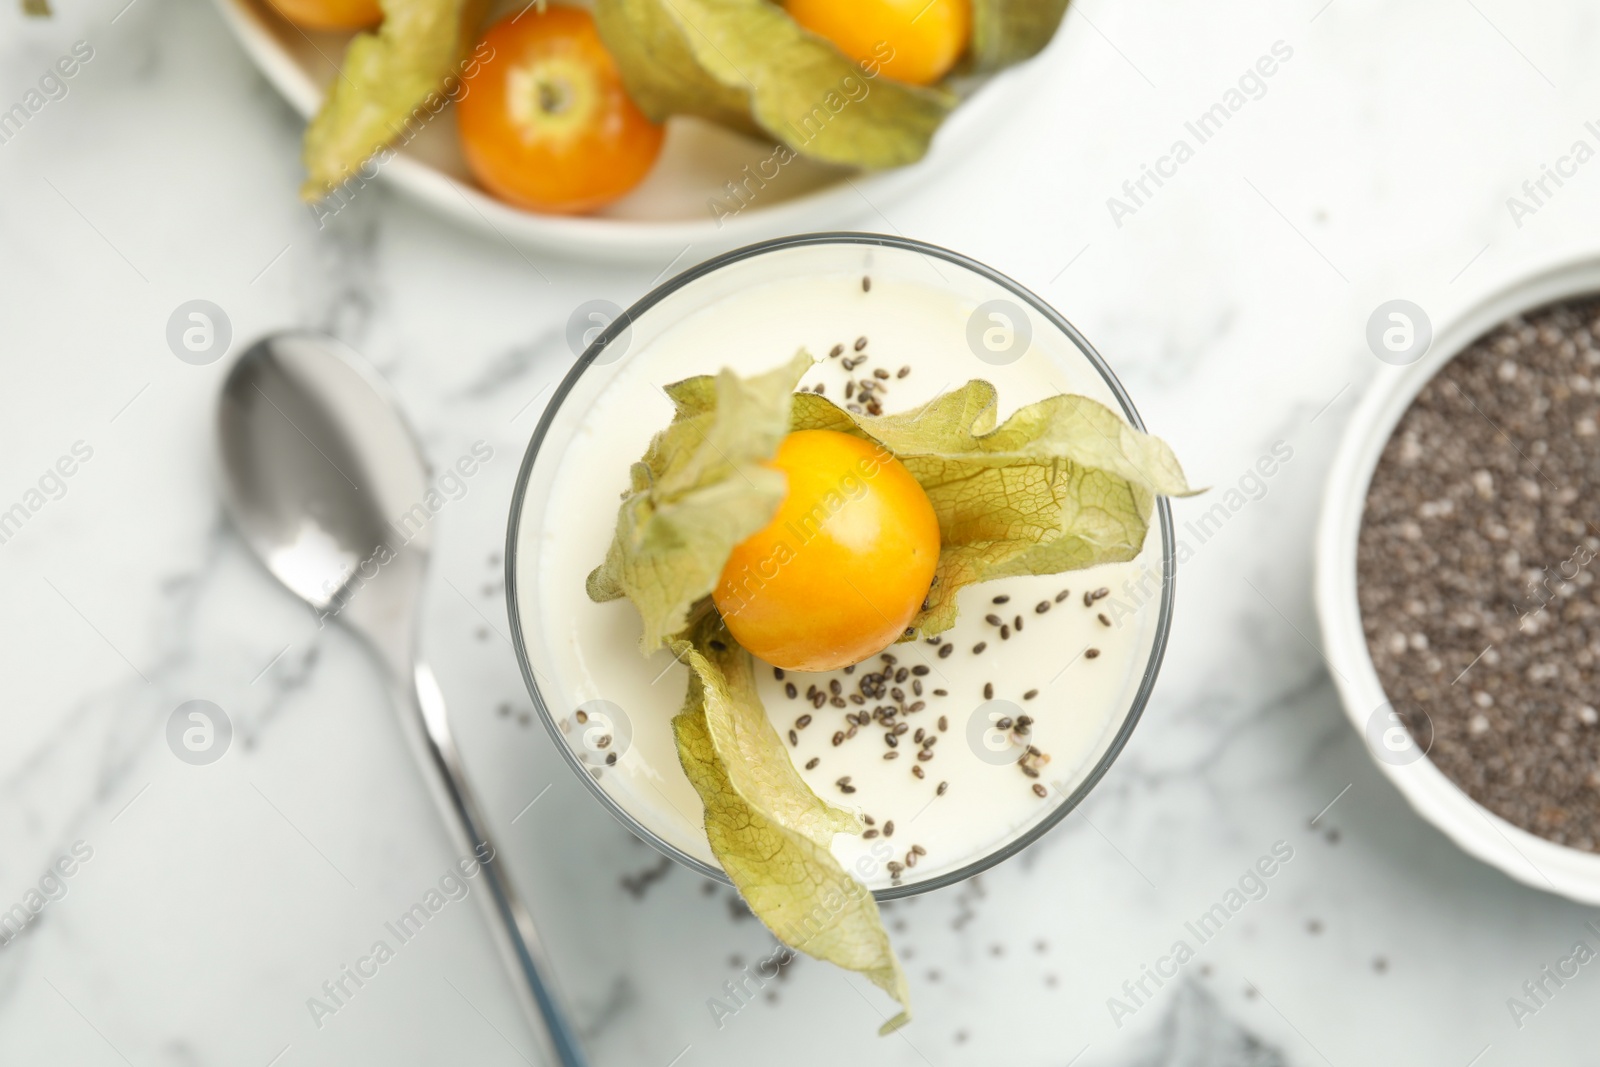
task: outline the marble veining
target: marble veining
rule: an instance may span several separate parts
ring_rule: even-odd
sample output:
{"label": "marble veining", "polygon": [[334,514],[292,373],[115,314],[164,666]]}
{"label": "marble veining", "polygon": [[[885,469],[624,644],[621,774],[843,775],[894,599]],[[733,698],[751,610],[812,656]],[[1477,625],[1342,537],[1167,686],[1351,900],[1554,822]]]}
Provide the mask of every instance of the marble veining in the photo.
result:
{"label": "marble veining", "polygon": [[[296,197],[299,121],[256,73],[209,6],[168,0],[91,0],[32,22],[0,3],[0,108],[20,99],[54,57],[84,39],[97,58],[0,150],[0,499],[17,500],[74,440],[92,444],[96,458],[0,549],[5,739],[0,745],[0,913],[22,899],[77,841],[94,850],[23,934],[0,946],[0,1064],[522,1064],[530,1046],[475,906],[448,908],[320,1027],[306,1003],[454,860],[360,644],[278,590],[225,525],[215,492],[211,407],[226,363],[193,368],[167,351],[163,330],[174,307],[200,296],[225,308],[237,347],[271,328],[324,329],[365,352],[392,382],[435,465],[484,440],[495,456],[440,516],[422,635],[476,774],[598,1066],[851,1063],[1100,1067],[1574,1063],[1589,1055],[1600,980],[1584,972],[1534,1016],[1514,1020],[1505,1002],[1581,936],[1591,911],[1514,883],[1461,854],[1388,787],[1347,725],[1320,653],[1309,593],[1310,537],[1324,476],[1345,420],[1379,367],[1362,340],[1373,307],[1402,296],[1443,317],[1496,280],[1593,244],[1600,204],[1585,172],[1533,216],[1513,220],[1504,202],[1593,116],[1600,28],[1587,4],[1369,0],[1075,5],[1024,112],[975,153],[902,200],[877,204],[862,225],[936,241],[990,262],[1055,303],[1101,351],[1198,483],[1225,489],[1280,440],[1294,459],[1182,565],[1173,638],[1155,697],[1124,755],[1082,808],[1023,855],[960,886],[884,908],[912,985],[918,1021],[885,1041],[872,1034],[888,1007],[864,983],[802,958],[728,1000],[774,943],[731,892],[659,859],[596,806],[535,721],[509,646],[500,556],[514,471],[544,403],[573,360],[564,333],[571,310],[597,296],[625,304],[702,253],[635,269],[554,262],[454,228],[377,182],[322,228]],[[1294,46],[1293,67],[1135,214],[1113,219],[1106,201],[1275,39]],[[1278,842],[1295,858],[1129,1016],[1107,1006]],[[168,716],[189,699],[213,700],[234,724],[232,748],[209,767],[180,763],[164,741]],[[1210,504],[1203,498],[1174,505],[1179,532]]]}

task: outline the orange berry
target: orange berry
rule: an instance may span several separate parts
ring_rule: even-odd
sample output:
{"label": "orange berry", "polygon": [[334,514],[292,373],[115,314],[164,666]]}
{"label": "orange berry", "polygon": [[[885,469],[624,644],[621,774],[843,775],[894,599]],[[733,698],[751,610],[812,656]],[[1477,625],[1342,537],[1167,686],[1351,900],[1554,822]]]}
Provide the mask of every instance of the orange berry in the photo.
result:
{"label": "orange berry", "polygon": [[627,95],[614,60],[604,46],[590,14],[577,8],[550,6],[542,11],[529,7],[492,25],[478,47],[491,55],[466,77],[456,111],[463,153],[477,180],[494,195],[520,207],[548,213],[581,213],[597,209],[631,191],[649,172],[660,152],[665,129],[649,121]]}
{"label": "orange berry", "polygon": [[925,492],[899,460],[876,443],[836,431],[810,430],[789,433],[768,465],[787,476],[787,494],[769,525],[737,546],[726,564],[713,597],[733,636],[754,655],[776,666],[799,671],[826,671],[862,661],[898,640],[921,608],[930,588],[940,550],[939,522]]}
{"label": "orange berry", "polygon": [[784,8],[801,26],[831,41],[849,58],[892,79],[916,85],[927,85],[938,81],[954,66],[968,46],[971,32],[971,0],[795,0],[784,0]]}

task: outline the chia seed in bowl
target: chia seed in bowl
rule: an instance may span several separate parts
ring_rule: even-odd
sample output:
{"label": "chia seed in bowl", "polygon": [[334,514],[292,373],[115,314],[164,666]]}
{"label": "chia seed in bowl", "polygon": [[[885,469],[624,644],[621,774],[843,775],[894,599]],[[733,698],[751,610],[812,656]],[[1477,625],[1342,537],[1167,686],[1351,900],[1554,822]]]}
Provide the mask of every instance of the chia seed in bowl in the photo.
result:
{"label": "chia seed in bowl", "polygon": [[1600,298],[1582,296],[1518,315],[1468,345],[1424,386],[1394,428],[1371,477],[1356,550],[1357,591],[1366,646],[1385,693],[1432,763],[1472,799],[1510,823],[1551,842],[1590,852],[1600,851],[1600,718],[1596,666],[1600,661],[1600,589],[1594,584],[1593,561],[1600,552]]}

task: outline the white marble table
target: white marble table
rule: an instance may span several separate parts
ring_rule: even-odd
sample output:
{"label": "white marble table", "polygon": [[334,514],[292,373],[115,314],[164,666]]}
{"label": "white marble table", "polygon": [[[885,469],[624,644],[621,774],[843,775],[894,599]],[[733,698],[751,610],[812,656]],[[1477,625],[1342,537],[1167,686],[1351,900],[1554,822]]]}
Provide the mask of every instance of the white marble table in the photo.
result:
{"label": "white marble table", "polygon": [[[93,452],[0,547],[5,743],[0,748],[0,910],[22,901],[59,860],[70,870],[32,927],[0,950],[0,1064],[521,1064],[530,1046],[474,906],[452,903],[329,1016],[307,1008],[453,860],[368,664],[348,635],[317,623],[267,579],[224,525],[215,493],[210,404],[226,364],[186,366],[167,350],[164,324],[179,303],[205,297],[227,310],[237,340],[290,324],[329,330],[371,355],[393,381],[439,463],[485,440],[495,457],[442,516],[424,636],[473,760],[504,769],[486,788],[599,1065],[817,1064],[1506,1064],[1578,1062],[1590,1054],[1600,978],[1584,970],[1519,1029],[1505,1002],[1586,934],[1588,912],[1475,864],[1414,814],[1374,768],[1343,717],[1319,654],[1309,598],[1310,532],[1328,459],[1355,399],[1379,367],[1361,339],[1369,312],[1394,296],[1444,310],[1502,276],[1597,239],[1600,163],[1580,172],[1519,227],[1505,201],[1600,117],[1600,26],[1581,0],[1522,5],[1505,0],[1290,0],[1212,4],[1085,2],[1069,19],[1036,98],[978,155],[861,224],[936,241],[986,260],[1048,296],[1097,344],[1198,482],[1229,486],[1277,440],[1294,459],[1182,569],[1174,643],[1155,699],[1131,746],[1082,811],[1021,857],[965,886],[889,907],[920,1015],[901,1038],[876,1039],[877,1003],[832,970],[804,960],[719,1029],[705,1005],[772,943],[729,897],[631,840],[560,765],[528,706],[508,643],[498,562],[510,486],[543,389],[571,364],[560,331],[572,307],[597,296],[627,304],[663,266],[627,270],[538,261],[451,227],[374,185],[322,232],[295,199],[297,120],[248,64],[208,5],[165,0],[96,0],[35,23],[0,4],[0,108],[11,106],[79,39],[94,56],[0,151],[0,511],[20,501],[78,441]],[[1191,962],[1126,1018],[1107,1006],[1279,840],[1294,858]],[[1129,213],[1106,206],[1279,40],[1293,51],[1252,99]],[[225,758],[202,768],[175,760],[163,737],[169,714],[191,698],[217,702],[236,731]]]}

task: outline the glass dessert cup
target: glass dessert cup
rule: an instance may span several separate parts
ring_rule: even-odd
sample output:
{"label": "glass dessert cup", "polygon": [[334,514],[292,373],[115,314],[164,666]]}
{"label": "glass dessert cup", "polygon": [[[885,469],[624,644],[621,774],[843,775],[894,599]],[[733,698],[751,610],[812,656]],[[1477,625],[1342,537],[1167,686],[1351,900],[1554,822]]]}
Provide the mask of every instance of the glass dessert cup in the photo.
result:
{"label": "glass dessert cup", "polygon": [[[584,576],[603,558],[628,468],[672,415],[667,399],[642,390],[731,364],[740,375],[767,370],[804,345],[827,367],[833,338],[851,359],[856,323],[871,323],[859,342],[868,352],[940,349],[947,366],[919,364],[917,381],[947,392],[976,377],[994,382],[1003,408],[1021,382],[1091,396],[1142,430],[1139,414],[1103,359],[1059,313],[1017,283],[957,253],[908,239],[869,234],[823,233],[777,239],[722,255],[661,284],[599,333],[558,388],[531,439],[515,487],[508,528],[506,581],[513,641],[529,695],[566,761],[615,817],[654,848],[709,877],[727,883],[703,836],[700,804],[677,761],[670,722],[683,703],[685,669],[664,651],[647,660],[636,651],[637,618],[626,600],[598,606],[580,600]],[[1052,619],[1076,610],[1109,647],[1100,680],[1073,684],[1088,649],[1063,646],[1031,658],[1060,689],[1042,683],[1025,698],[1027,712],[1044,724],[1054,716],[1072,720],[1070,739],[1033,790],[1008,757],[981,741],[996,701],[969,699],[972,685],[951,701],[939,764],[927,763],[929,805],[938,779],[955,778],[950,802],[918,831],[934,832],[942,820],[965,845],[928,852],[922,865],[888,879],[866,878],[881,901],[958,883],[1019,852],[1062,820],[1101,779],[1127,742],[1153,690],[1170,627],[1175,570],[1173,529],[1167,501],[1158,497],[1143,550],[1133,561],[1045,578],[1051,589],[1073,589],[1052,617],[1034,577],[973,585],[962,592],[962,617],[949,635],[967,658],[985,604],[1020,580],[1029,591],[1003,610],[1036,622],[1028,641]],[[917,640],[889,647],[933,685],[958,666],[950,652]],[[790,714],[813,707],[781,708],[783,681],[757,660],[769,714],[781,734]],[[985,791],[1004,789],[1007,805],[994,824],[982,822]],[[657,403],[647,412],[613,400],[629,389]],[[1025,635],[1020,631],[985,663],[1018,653]],[[808,779],[823,798],[849,808],[851,799]],[[827,725],[810,734],[827,757]],[[616,642],[626,644],[634,662],[614,658]],[[862,853],[841,854],[840,837],[834,851],[849,868]],[[789,675],[802,688],[822,675]],[[897,849],[916,839],[903,829]],[[1029,797],[1024,815],[1012,797]],[[909,760],[891,764],[903,776]]]}

